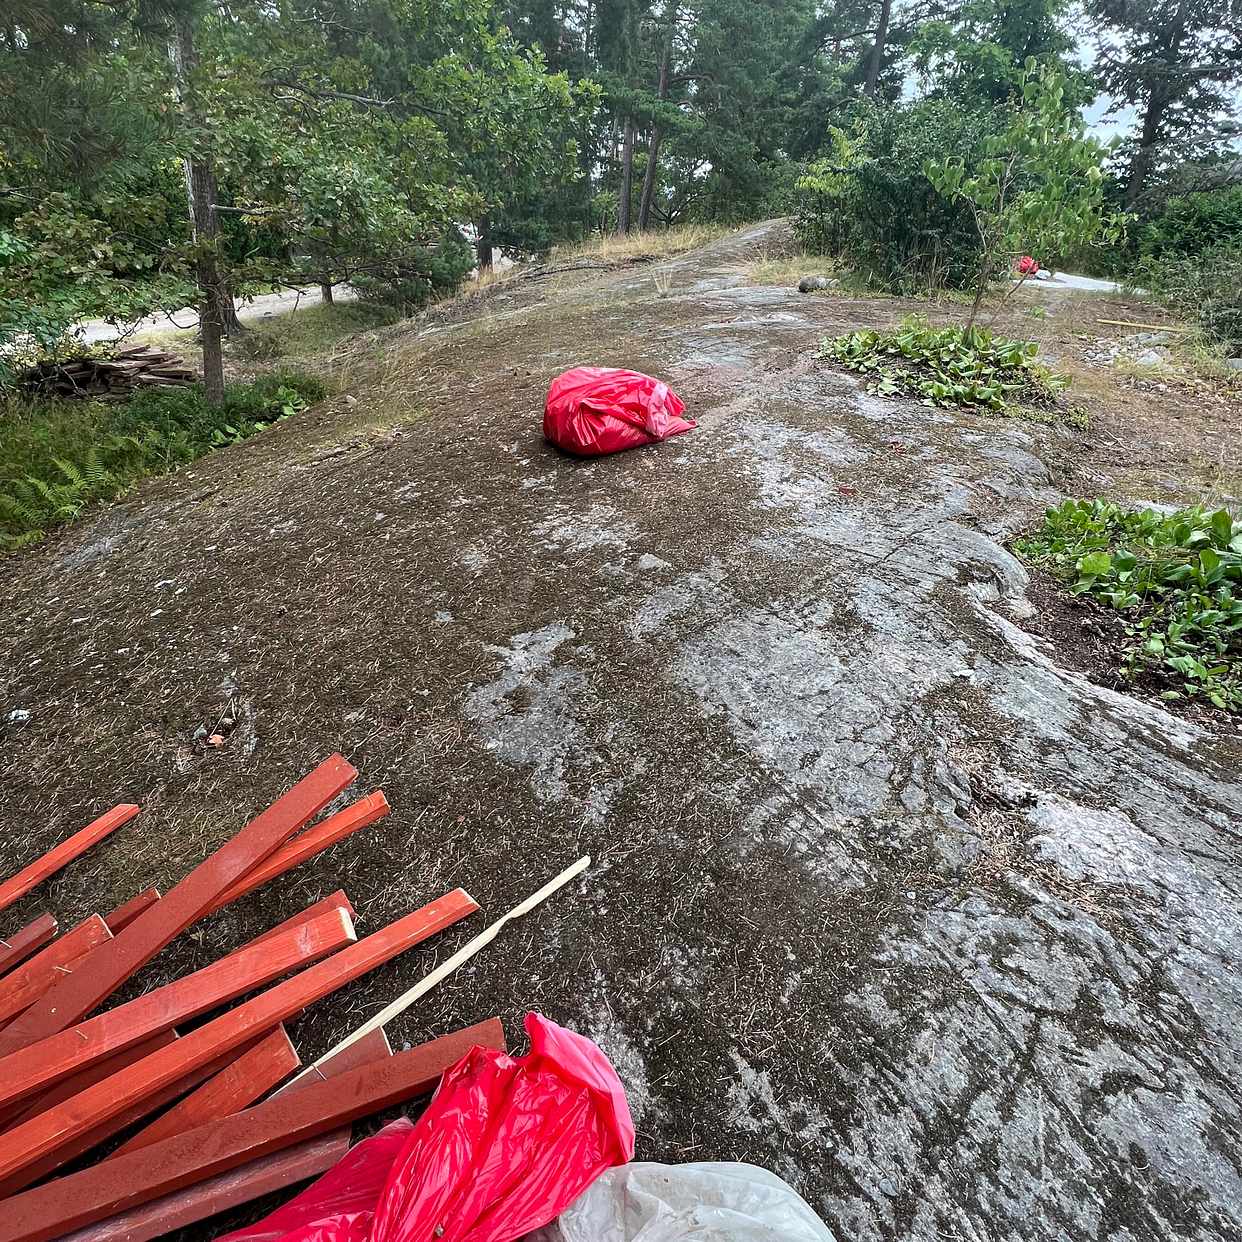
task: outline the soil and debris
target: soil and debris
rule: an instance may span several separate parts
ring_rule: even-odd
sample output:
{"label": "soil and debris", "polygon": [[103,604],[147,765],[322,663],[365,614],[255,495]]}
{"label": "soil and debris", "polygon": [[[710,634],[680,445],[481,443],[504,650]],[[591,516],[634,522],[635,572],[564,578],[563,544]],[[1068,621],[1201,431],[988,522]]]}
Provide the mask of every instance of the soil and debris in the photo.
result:
{"label": "soil and debris", "polygon": [[[387,820],[182,937],[133,986],[185,972],[341,885],[355,899],[365,931],[460,883],[494,914],[583,852],[597,860],[583,894],[521,925],[390,1032],[396,1047],[498,1011],[512,1034],[528,1006],[598,1039],[626,1080],[645,1160],[750,1160],[790,1180],[843,1240],[1228,1240],[1242,1230],[1242,862],[1238,742],[1084,676],[1024,627],[1041,603],[1005,542],[1068,492],[1175,502],[1237,479],[1236,408],[1192,391],[1131,392],[1078,358],[1084,330],[1069,294],[1039,321],[1014,308],[1078,376],[1096,375],[1089,430],[1051,427],[876,398],[814,356],[822,336],[898,318],[917,307],[750,284],[744,268],[777,230],[765,224],[662,266],[516,282],[467,315],[372,334],[378,381],[193,465],[4,567],[0,710],[30,713],[0,727],[0,869],[10,869],[116,800],[142,801],[143,819],[51,886],[66,920],[175,878],[331,749],[340,748],[397,808]],[[650,449],[585,462],[562,457],[540,439],[541,398],[552,375],[587,361],[665,377],[700,421],[699,430]],[[311,1010],[295,1032],[305,1058],[316,1055],[478,929],[466,926]],[[1123,300],[1094,299],[1090,315],[1135,318]],[[420,416],[385,394],[417,393]]]}

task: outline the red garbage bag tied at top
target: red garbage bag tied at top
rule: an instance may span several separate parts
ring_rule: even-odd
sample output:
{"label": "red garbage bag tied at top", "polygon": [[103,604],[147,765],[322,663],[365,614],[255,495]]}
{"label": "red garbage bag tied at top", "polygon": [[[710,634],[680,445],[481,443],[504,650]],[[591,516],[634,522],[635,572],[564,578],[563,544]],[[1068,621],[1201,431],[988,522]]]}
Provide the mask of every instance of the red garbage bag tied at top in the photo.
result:
{"label": "red garbage bag tied at top", "polygon": [[534,1013],[525,1018],[532,1051],[522,1059],[477,1047],[445,1072],[430,1105],[416,1124],[398,1120],[358,1145],[316,1183],[256,1225],[226,1235],[220,1242],[508,1242],[552,1220],[606,1169],[630,1161],[634,1152],[635,1132],[620,1081],[604,1054],[589,1040]]}
{"label": "red garbage bag tied at top", "polygon": [[575,455],[603,455],[662,441],[695,428],[695,421],[684,417],[684,402],[661,381],[638,372],[612,368],[582,367],[564,372],[551,382],[546,401],[543,426],[545,438],[558,447]]}

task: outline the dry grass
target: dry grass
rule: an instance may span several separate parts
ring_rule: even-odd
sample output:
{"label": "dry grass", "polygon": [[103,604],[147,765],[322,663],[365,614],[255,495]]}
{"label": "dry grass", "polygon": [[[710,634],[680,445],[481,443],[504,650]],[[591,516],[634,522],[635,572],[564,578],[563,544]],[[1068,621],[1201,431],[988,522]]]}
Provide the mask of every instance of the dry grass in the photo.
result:
{"label": "dry grass", "polygon": [[571,261],[597,259],[606,264],[630,262],[668,258],[698,248],[728,235],[735,230],[723,226],[703,224],[685,224],[663,230],[610,235],[554,249],[548,259],[548,265],[558,266]]}
{"label": "dry grass", "polygon": [[838,274],[832,261],[823,256],[810,255],[801,252],[790,255],[781,255],[761,253],[760,257],[748,264],[746,270],[751,282],[757,285],[796,286],[803,276],[810,275],[834,276]]}

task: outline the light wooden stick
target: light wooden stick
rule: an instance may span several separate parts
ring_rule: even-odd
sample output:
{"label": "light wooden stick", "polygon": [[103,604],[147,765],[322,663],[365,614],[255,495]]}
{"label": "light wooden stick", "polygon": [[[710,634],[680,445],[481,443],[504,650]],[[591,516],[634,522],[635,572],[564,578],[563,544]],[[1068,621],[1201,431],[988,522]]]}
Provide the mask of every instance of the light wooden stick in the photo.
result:
{"label": "light wooden stick", "polygon": [[1097,318],[1096,322],[1112,326],[1120,326],[1147,329],[1155,331],[1180,334],[1190,332],[1190,328],[1172,326],[1164,324],[1150,324],[1133,321],[1124,321],[1109,319]]}
{"label": "light wooden stick", "polygon": [[295,1078],[294,1082],[316,1071],[320,1065],[402,1013],[445,978],[497,937],[506,924],[527,914],[590,866],[591,856],[584,856],[505,914],[432,971],[423,979],[353,1031]]}

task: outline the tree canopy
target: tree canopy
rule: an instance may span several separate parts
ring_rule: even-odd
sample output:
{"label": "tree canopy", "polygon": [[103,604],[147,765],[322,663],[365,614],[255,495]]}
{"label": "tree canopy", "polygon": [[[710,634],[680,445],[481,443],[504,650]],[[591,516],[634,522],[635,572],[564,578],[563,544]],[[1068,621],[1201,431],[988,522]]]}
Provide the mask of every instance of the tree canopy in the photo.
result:
{"label": "tree canopy", "polygon": [[1070,0],[374,0],[10,0],[0,26],[0,358],[34,345],[50,346],[74,321],[94,315],[124,319],[199,302],[205,345],[236,328],[232,296],[264,284],[347,281],[409,307],[458,282],[474,263],[487,267],[497,250],[521,258],[594,231],[659,228],[685,220],[735,221],[789,210],[795,182],[832,175],[834,153],[863,116],[877,149],[915,149],[919,142],[877,137],[916,119],[918,102],[945,104],[936,124],[1005,129],[1005,113],[1020,104],[1028,62],[1058,77],[1057,107],[1071,119],[1099,91],[1140,117],[1121,149],[1116,200],[1141,211],[1186,161],[1219,158],[1236,132],[1237,83],[1242,75],[1242,0],[1085,0],[1089,31],[1077,27]]}

